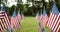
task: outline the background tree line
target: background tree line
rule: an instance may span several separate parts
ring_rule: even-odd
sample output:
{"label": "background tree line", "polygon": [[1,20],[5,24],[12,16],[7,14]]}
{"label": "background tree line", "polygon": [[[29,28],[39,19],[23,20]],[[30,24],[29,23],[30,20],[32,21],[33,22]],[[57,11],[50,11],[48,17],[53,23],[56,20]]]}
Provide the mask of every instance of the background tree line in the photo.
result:
{"label": "background tree line", "polygon": [[[43,10],[44,5],[46,7],[46,11],[48,15],[50,14],[50,11],[54,2],[53,0],[49,0],[49,2],[45,2],[45,0],[35,1],[35,0],[27,0],[27,4],[22,4],[23,3],[18,1],[19,4],[17,4],[17,6],[15,6],[13,5],[12,7],[9,8],[9,7],[6,7],[6,11],[8,11],[11,16],[14,10],[16,10],[17,13],[19,10],[20,9],[21,12],[24,13],[25,16],[33,16],[33,15],[36,15],[37,12],[40,11],[41,12],[41,10]],[[55,2],[57,6],[60,13],[60,0],[55,0]],[[28,4],[29,2],[32,2],[32,6],[31,7],[29,7],[30,4]],[[44,4],[42,5],[42,4]],[[41,7],[41,6],[43,6]],[[15,8],[17,8],[15,9]],[[1,2],[0,2],[1,3]],[[42,12],[43,12],[43,11]]]}

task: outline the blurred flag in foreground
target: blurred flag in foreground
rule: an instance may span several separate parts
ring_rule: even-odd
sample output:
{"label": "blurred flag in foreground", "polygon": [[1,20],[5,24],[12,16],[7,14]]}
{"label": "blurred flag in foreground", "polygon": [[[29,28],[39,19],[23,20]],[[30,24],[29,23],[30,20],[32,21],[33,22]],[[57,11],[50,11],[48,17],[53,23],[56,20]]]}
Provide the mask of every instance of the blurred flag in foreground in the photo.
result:
{"label": "blurred flag in foreground", "polygon": [[37,22],[40,21],[40,15],[39,11],[36,15],[36,20]]}
{"label": "blurred flag in foreground", "polygon": [[44,6],[43,13],[42,20],[43,22],[43,24],[45,27],[48,20],[48,17]]}
{"label": "blurred flag in foreground", "polygon": [[8,28],[9,30],[10,28],[10,19],[7,13],[8,12],[0,11],[0,32],[3,31],[3,30]]}
{"label": "blurred flag in foreground", "polygon": [[17,16],[16,11],[14,11],[11,19],[11,25],[12,29],[14,29],[16,24],[17,18],[16,20]]}

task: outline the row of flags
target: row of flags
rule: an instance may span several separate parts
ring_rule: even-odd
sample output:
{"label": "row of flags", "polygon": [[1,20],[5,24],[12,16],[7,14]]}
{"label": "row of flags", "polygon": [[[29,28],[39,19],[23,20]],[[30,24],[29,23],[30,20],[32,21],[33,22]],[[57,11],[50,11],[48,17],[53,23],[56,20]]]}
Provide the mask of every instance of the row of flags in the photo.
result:
{"label": "row of flags", "polygon": [[6,29],[10,29],[9,30],[13,29],[14,30],[20,28],[20,22],[24,17],[23,13],[19,10],[17,14],[15,9],[11,18],[8,14],[8,12],[6,12],[3,8],[4,8],[6,7],[2,7],[2,8],[0,12],[0,32],[2,32]]}
{"label": "row of flags", "polygon": [[53,32],[60,32],[60,14],[55,3],[54,2],[52,9],[51,9],[49,17],[48,16],[46,12],[45,8],[44,6],[43,14],[39,13],[41,14],[37,13],[39,14],[36,16],[36,18],[37,21],[42,21],[42,22],[44,26],[48,26],[51,30]]}

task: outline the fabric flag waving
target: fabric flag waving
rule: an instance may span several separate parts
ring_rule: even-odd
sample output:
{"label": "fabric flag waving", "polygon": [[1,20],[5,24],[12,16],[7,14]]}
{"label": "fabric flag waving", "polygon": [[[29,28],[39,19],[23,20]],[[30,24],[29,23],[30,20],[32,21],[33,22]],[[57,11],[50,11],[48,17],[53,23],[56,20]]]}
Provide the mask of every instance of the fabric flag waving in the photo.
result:
{"label": "fabric flag waving", "polygon": [[47,13],[46,12],[45,7],[44,7],[42,19],[44,27],[45,26],[46,26],[48,19]]}
{"label": "fabric flag waving", "polygon": [[59,14],[59,11],[55,3],[54,2],[51,12],[57,15]]}
{"label": "fabric flag waving", "polygon": [[36,20],[37,22],[40,21],[40,16],[39,11],[36,15]]}
{"label": "fabric flag waving", "polygon": [[13,28],[17,29],[20,28],[20,22],[21,16],[18,10],[18,14],[17,15],[16,11],[14,11],[11,21],[12,28],[15,29]]}
{"label": "fabric flag waving", "polygon": [[58,29],[59,23],[59,14],[58,16],[59,12],[55,3],[54,3],[52,8],[50,16],[48,21],[48,25],[53,32],[56,32],[57,27]]}
{"label": "fabric flag waving", "polygon": [[24,17],[23,13],[20,11],[20,8],[18,12],[18,18],[20,22]]}
{"label": "fabric flag waving", "polygon": [[11,28],[13,29],[14,28],[15,20],[15,19],[17,15],[16,16],[16,11],[14,11],[11,19]]}
{"label": "fabric flag waving", "polygon": [[3,32],[3,30],[8,28],[8,29],[12,28],[10,26],[10,20],[8,19],[10,19],[7,13],[8,12],[0,11],[0,21],[1,19],[0,23],[1,27],[0,25],[0,30],[1,28]]}

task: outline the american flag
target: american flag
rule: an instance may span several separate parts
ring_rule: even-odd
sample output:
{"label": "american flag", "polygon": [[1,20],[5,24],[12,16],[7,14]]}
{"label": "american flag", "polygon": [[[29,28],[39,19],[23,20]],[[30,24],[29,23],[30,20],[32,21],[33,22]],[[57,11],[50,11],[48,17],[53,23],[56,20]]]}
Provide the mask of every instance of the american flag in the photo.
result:
{"label": "american flag", "polygon": [[36,20],[37,22],[40,21],[40,16],[41,16],[39,12],[36,14]]}
{"label": "american flag", "polygon": [[44,26],[46,26],[48,19],[47,12],[46,14],[45,6],[43,10],[42,21]]}
{"label": "american flag", "polygon": [[16,11],[14,11],[11,21],[11,25],[12,29],[16,28],[16,29],[20,28],[20,23],[21,15],[20,15],[18,10],[18,14],[17,16]]}
{"label": "american flag", "polygon": [[36,20],[37,22],[42,21],[42,22],[45,27],[48,21],[48,17],[46,13],[45,7],[44,6],[43,14],[38,12],[36,16]]}
{"label": "american flag", "polygon": [[8,12],[0,11],[0,30],[2,31],[7,28],[11,29],[10,28],[10,19],[7,13]]}
{"label": "american flag", "polygon": [[55,3],[54,3],[52,8],[50,16],[48,20],[47,27],[48,25],[53,32],[58,32],[60,29],[59,25],[60,27],[60,16],[59,14],[58,16],[59,12],[57,8]]}
{"label": "american flag", "polygon": [[21,21],[24,17],[23,13],[22,13],[19,9],[18,14],[17,16],[19,21]]}
{"label": "american flag", "polygon": [[0,18],[0,32],[4,31],[3,30],[1,23],[2,20]]}

